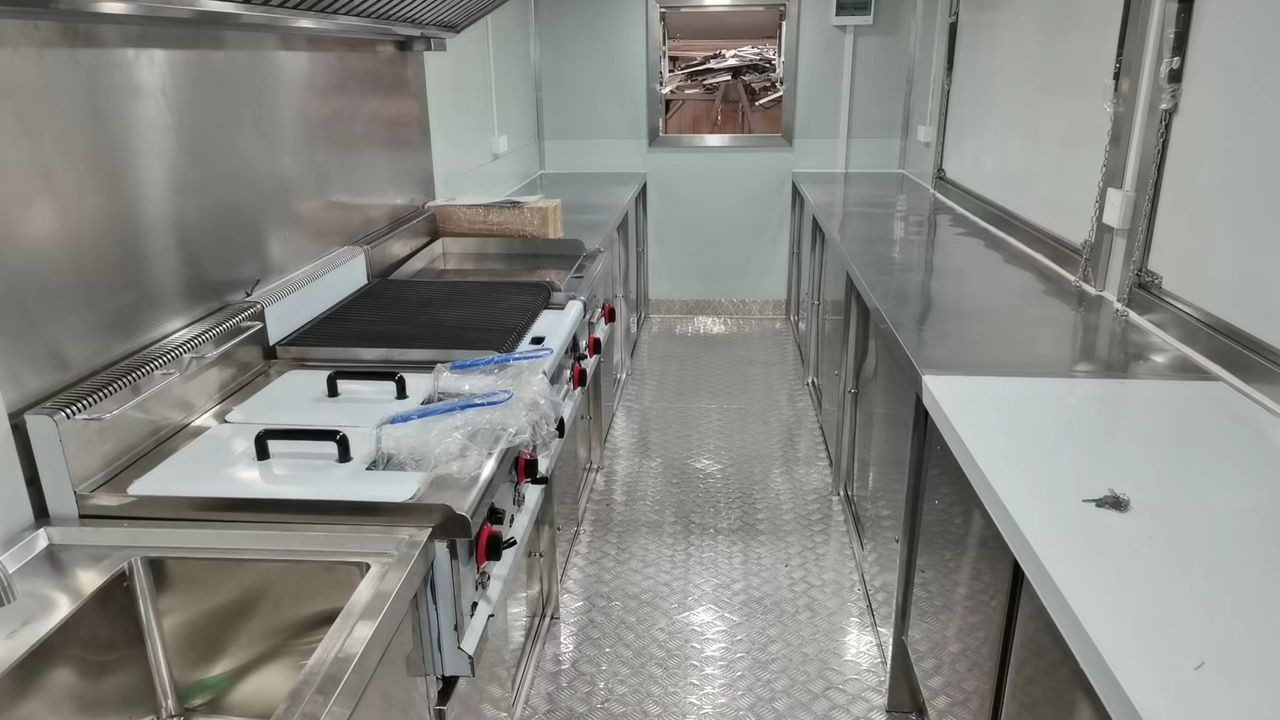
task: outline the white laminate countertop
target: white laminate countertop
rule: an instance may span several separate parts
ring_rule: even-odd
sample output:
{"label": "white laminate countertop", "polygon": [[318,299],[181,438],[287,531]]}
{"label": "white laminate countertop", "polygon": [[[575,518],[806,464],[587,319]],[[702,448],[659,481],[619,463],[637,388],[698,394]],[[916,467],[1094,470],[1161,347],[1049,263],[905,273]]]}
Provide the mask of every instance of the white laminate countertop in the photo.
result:
{"label": "white laminate countertop", "polygon": [[[1280,420],[1219,381],[1193,381],[943,376],[925,376],[923,402],[1114,719],[1162,720],[1280,716],[1276,698],[1280,688]],[[1132,497],[1132,508],[1126,515],[1099,509],[1080,500],[1102,495],[1111,487]]]}

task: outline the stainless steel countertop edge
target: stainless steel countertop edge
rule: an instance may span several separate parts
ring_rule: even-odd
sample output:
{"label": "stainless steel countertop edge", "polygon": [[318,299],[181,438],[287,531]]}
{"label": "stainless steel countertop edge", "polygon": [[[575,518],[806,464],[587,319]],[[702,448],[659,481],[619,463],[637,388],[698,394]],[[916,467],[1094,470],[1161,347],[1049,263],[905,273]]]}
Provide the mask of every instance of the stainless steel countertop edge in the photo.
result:
{"label": "stainless steel countertop edge", "polygon": [[[939,363],[926,362],[913,355],[900,327],[886,314],[883,300],[877,297],[872,285],[864,275],[864,269],[854,262],[834,218],[829,217],[823,204],[817,199],[807,181],[810,176],[876,177],[893,176],[918,186],[921,191],[930,194],[931,209],[941,203],[951,212],[969,217],[977,227],[991,239],[1027,256],[1045,273],[1059,276],[1062,289],[1071,289],[1071,283],[1060,268],[1028,247],[972,218],[962,209],[940,196],[917,178],[903,171],[854,172],[805,170],[792,172],[792,184],[798,189],[811,212],[814,220],[828,239],[834,238],[843,265],[871,312],[873,323],[889,332],[894,337],[893,352],[903,366],[912,371],[918,390],[923,376],[929,374],[992,375],[1097,378],[1135,378],[1158,377],[1166,379],[1217,380],[1218,376],[1180,348],[1171,339],[1152,332],[1141,323],[1130,322],[1131,329],[1161,344],[1168,344],[1189,366],[1194,365],[1195,369],[1172,376],[1112,371],[1073,370],[1069,372],[1049,372],[1030,368],[1023,370],[1013,366],[998,371],[946,366]],[[1082,289],[1074,291],[1084,298],[1106,298],[1102,294]]]}

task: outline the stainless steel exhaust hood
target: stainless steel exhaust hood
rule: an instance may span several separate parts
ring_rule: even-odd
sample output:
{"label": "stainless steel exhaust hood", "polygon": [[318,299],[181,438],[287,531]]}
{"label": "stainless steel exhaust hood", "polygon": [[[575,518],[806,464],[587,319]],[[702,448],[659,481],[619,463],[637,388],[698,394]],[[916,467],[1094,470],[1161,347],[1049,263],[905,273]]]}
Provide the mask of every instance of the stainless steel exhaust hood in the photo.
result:
{"label": "stainless steel exhaust hood", "polygon": [[503,4],[507,0],[0,0],[0,16],[123,23],[182,23],[274,31],[407,40],[412,49],[443,50],[443,43],[437,41],[453,37]]}

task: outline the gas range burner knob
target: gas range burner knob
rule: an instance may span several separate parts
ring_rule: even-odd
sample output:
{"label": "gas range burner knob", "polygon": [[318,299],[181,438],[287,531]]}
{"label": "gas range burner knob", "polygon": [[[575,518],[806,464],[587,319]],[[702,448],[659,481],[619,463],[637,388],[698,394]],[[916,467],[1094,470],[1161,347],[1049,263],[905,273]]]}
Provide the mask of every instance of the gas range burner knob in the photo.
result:
{"label": "gas range burner knob", "polygon": [[492,525],[496,527],[501,527],[507,524],[507,512],[503,509],[496,506],[491,506],[488,511],[487,516],[487,521]]}
{"label": "gas range burner knob", "polygon": [[523,484],[528,482],[538,476],[539,468],[537,454],[531,451],[521,451],[515,462],[515,472],[518,483]]}
{"label": "gas range burner knob", "polygon": [[588,372],[584,366],[575,364],[572,369],[572,386],[575,391],[586,386],[588,379]]}
{"label": "gas range burner knob", "polygon": [[478,536],[476,552],[478,567],[483,568],[488,562],[497,562],[501,560],[506,542],[501,531],[495,528],[491,524],[486,522],[482,527]]}
{"label": "gas range burner knob", "polygon": [[564,417],[558,417],[555,427],[558,439],[564,439],[566,435],[566,422]]}
{"label": "gas range burner knob", "polygon": [[617,321],[617,311],[615,306],[609,303],[604,303],[602,310],[602,316],[606,325],[610,325]]}
{"label": "gas range burner knob", "polygon": [[589,357],[593,358],[602,354],[603,350],[603,340],[598,336],[593,336],[588,339],[587,348]]}

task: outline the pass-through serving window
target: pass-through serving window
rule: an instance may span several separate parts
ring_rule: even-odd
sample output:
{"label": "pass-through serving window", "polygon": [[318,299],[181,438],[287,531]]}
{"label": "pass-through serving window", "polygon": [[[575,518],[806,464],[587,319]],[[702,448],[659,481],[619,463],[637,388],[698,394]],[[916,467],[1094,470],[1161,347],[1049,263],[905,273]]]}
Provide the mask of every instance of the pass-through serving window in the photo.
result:
{"label": "pass-through serving window", "polygon": [[791,97],[788,73],[791,47],[788,32],[790,3],[679,4],[658,0],[654,9],[654,96],[651,106],[651,138],[656,144],[681,145],[758,145],[784,143],[790,137]]}

